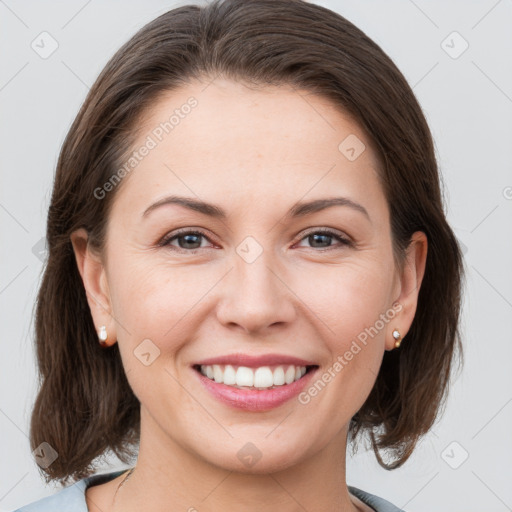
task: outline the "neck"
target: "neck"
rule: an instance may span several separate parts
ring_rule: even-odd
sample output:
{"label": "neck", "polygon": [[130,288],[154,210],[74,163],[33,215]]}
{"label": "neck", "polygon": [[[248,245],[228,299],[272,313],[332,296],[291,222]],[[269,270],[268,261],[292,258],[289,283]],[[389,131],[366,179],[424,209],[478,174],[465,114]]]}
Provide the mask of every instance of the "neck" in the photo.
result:
{"label": "neck", "polygon": [[150,426],[151,435],[146,435],[149,418],[141,413],[141,436],[137,463],[133,471],[117,484],[112,496],[110,510],[128,512],[146,510],[157,512],[189,511],[214,512],[243,508],[244,512],[258,512],[262,510],[278,510],[282,512],[302,512],[307,509],[322,512],[357,512],[364,509],[361,503],[348,493],[345,477],[347,429],[345,429],[321,450],[297,464],[282,468],[265,467],[265,471],[255,472],[257,463],[249,471],[241,472],[213,464],[183,448],[178,442],[155,435],[154,423]]}

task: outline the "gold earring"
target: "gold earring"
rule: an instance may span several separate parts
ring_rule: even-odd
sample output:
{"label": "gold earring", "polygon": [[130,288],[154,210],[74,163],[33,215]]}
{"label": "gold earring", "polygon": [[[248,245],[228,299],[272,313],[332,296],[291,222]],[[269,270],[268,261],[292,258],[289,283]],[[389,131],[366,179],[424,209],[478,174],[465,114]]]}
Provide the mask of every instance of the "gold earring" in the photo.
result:
{"label": "gold earring", "polygon": [[107,330],[105,325],[101,325],[99,330],[98,335],[99,340],[102,347],[106,347],[107,345],[106,341],[108,338]]}
{"label": "gold earring", "polygon": [[395,347],[397,350],[400,346],[402,338],[399,331],[396,329],[394,329],[392,333],[392,335],[395,340]]}

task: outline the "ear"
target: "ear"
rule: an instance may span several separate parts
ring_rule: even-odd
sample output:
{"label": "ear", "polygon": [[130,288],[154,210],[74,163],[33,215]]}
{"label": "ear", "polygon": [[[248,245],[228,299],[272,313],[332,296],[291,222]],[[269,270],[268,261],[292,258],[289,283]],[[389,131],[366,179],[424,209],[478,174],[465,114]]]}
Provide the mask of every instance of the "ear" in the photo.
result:
{"label": "ear", "polygon": [[80,228],[72,233],[70,237],[74,252],[78,268],[85,290],[87,299],[97,333],[102,325],[106,326],[107,336],[106,344],[111,345],[115,343],[117,339],[115,322],[112,314],[112,308],[108,284],[106,275],[106,271],[99,255],[91,249],[88,239],[88,235],[86,229]]}
{"label": "ear", "polygon": [[428,241],[424,232],[418,231],[413,234],[409,245],[406,250],[406,256],[401,274],[399,276],[399,294],[395,301],[399,303],[402,307],[400,311],[390,323],[386,338],[386,350],[391,350],[395,348],[395,340],[391,333],[397,328],[403,340],[409,330],[413,321],[416,312],[419,292],[425,271],[426,261],[428,246]]}

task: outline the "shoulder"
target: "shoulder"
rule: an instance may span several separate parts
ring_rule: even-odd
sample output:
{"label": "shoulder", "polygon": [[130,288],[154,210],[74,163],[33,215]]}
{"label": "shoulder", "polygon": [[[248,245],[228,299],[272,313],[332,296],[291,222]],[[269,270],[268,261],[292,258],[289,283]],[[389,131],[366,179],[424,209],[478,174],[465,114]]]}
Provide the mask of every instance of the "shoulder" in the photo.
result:
{"label": "shoulder", "polygon": [[390,502],[382,498],[352,486],[348,486],[349,492],[358,498],[377,512],[405,512]]}
{"label": "shoulder", "polygon": [[[122,474],[125,470],[104,474],[91,476],[81,480],[72,485],[65,488],[52,495],[48,496],[17,509],[12,512],[88,512],[85,496],[85,490],[90,486],[94,484],[100,484],[113,479]],[[388,501],[367,492],[348,485],[349,492],[354,495],[377,512],[405,512]]]}
{"label": "shoulder", "polygon": [[88,512],[85,496],[85,491],[89,486],[99,484],[113,479],[122,474],[125,470],[103,474],[99,474],[90,476],[62,489],[54,494],[40,499],[15,510],[14,512]]}

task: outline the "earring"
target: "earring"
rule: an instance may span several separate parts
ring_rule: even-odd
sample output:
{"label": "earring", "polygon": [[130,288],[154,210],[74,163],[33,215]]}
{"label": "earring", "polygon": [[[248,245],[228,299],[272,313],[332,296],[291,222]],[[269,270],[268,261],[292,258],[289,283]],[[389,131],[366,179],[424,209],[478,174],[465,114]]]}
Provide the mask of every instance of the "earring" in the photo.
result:
{"label": "earring", "polygon": [[392,335],[395,340],[395,348],[399,349],[402,339],[400,333],[397,329],[394,329],[392,333]]}
{"label": "earring", "polygon": [[107,345],[106,341],[108,338],[107,330],[105,325],[102,325],[99,330],[98,335],[99,341],[100,339],[100,344],[102,347],[106,347]]}

